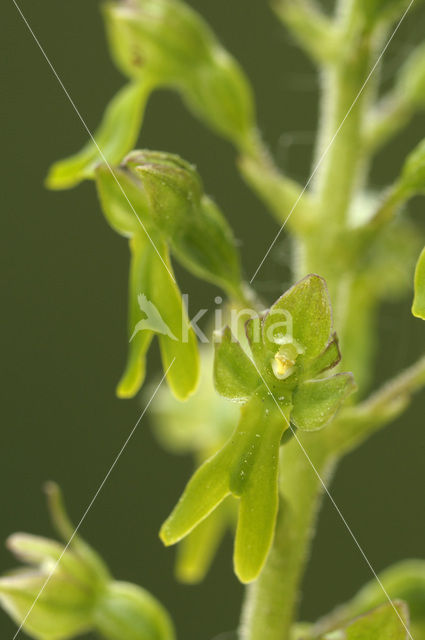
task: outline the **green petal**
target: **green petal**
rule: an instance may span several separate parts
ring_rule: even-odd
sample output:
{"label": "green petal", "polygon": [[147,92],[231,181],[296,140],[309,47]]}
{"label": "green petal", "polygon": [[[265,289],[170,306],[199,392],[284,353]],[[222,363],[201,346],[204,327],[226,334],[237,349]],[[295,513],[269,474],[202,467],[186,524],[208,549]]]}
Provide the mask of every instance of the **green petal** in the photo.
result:
{"label": "green petal", "polygon": [[179,288],[173,278],[173,273],[166,246],[160,237],[151,232],[149,238],[140,234],[133,237],[130,243],[133,255],[130,282],[129,302],[130,306],[129,323],[129,332],[130,340],[127,367],[116,391],[120,397],[133,397],[143,383],[145,372],[145,355],[154,334],[158,335],[164,371],[167,372],[167,381],[172,391],[178,399],[185,399],[195,390],[199,376],[199,360],[196,336],[189,323]]}
{"label": "green petal", "polygon": [[256,421],[249,429],[255,428],[259,433],[254,433],[252,444],[245,458],[249,458],[251,453],[251,470],[245,464],[241,472],[247,473],[248,478],[243,488],[240,504],[234,554],[234,560],[235,572],[241,582],[247,583],[257,578],[265,562],[272,543],[278,509],[278,482],[279,448],[283,431],[287,428],[287,424],[283,416],[274,408],[269,410],[259,409],[263,415],[253,414],[249,417]]}
{"label": "green petal", "polygon": [[185,538],[179,543],[175,570],[177,579],[181,582],[189,584],[196,584],[203,580],[211,564],[212,560],[224,534],[230,523],[229,504],[229,498],[227,498],[204,520]]}
{"label": "green petal", "polygon": [[149,272],[153,249],[147,236],[138,233],[130,242],[131,259],[130,263],[128,328],[129,346],[126,366],[117,388],[117,395],[121,398],[131,398],[137,393],[144,381],[146,368],[146,354],[154,334],[152,330],[142,330],[133,335],[141,316],[141,312],[138,302],[138,296],[145,292],[150,276]]}
{"label": "green petal", "polygon": [[420,256],[416,267],[415,276],[415,292],[412,310],[413,315],[417,317],[425,320],[425,247]]}
{"label": "green petal", "polygon": [[169,267],[170,274],[157,255],[152,254],[151,263],[151,298],[172,335],[158,334],[161,356],[164,370],[167,374],[167,381],[170,388],[178,399],[185,400],[195,391],[199,378],[199,356],[196,336],[189,322],[185,307],[183,306],[181,293],[171,273],[171,263],[165,250],[162,254],[165,264]]}
{"label": "green petal", "polygon": [[47,187],[51,189],[64,189],[72,187],[85,179],[93,178],[96,165],[105,161],[111,165],[119,163],[127,152],[134,146],[137,140],[141,126],[145,105],[152,89],[151,80],[144,79],[127,85],[119,91],[107,107],[101,124],[94,135],[97,146],[91,139],[80,152],[66,159],[57,162],[51,167],[46,182]]}
{"label": "green petal", "polygon": [[334,416],[344,401],[356,388],[353,376],[349,373],[341,373],[332,377],[315,380],[311,380],[301,383],[296,389],[293,395],[293,409],[291,415],[291,419],[297,427],[302,430],[312,431],[324,427]]}
{"label": "green petal", "polygon": [[169,546],[176,543],[189,533],[215,509],[230,492],[229,485],[229,467],[232,460],[231,449],[225,447],[202,465],[191,478],[182,496],[171,514],[162,526],[160,536],[165,545]]}
{"label": "green petal", "polygon": [[269,311],[264,320],[263,329],[263,339],[268,348],[277,351],[278,345],[295,341],[303,351],[303,356],[307,359],[312,359],[318,356],[323,350],[328,342],[332,324],[332,317],[329,297],[325,281],[320,277],[314,274],[308,276],[296,284],[279,298]]}
{"label": "green petal", "polygon": [[233,336],[229,327],[226,327],[220,334],[218,340],[215,344],[214,375],[214,381],[217,391],[223,396],[239,402],[249,398],[261,382],[256,369],[250,359],[243,350],[240,344]]}

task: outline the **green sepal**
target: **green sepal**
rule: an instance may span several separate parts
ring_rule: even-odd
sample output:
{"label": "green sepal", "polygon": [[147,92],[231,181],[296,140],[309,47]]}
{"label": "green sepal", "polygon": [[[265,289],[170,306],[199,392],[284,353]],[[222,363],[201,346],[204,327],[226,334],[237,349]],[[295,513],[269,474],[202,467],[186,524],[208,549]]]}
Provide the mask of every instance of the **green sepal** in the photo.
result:
{"label": "green sepal", "polygon": [[98,599],[93,618],[93,627],[105,640],[175,640],[175,633],[172,621],[168,613],[161,603],[146,590],[134,584],[114,581],[109,584]]}
{"label": "green sepal", "polygon": [[214,556],[224,534],[230,523],[229,507],[234,505],[228,504],[232,500],[230,497],[225,500],[187,536],[181,541],[178,546],[175,570],[176,577],[180,582],[188,584],[196,584],[202,581],[208,571]]}
{"label": "green sepal", "polygon": [[126,237],[130,237],[135,234],[143,232],[143,227],[152,229],[152,220],[149,213],[147,200],[143,191],[130,173],[122,167],[114,167],[112,172],[106,164],[100,164],[95,171],[95,177],[97,190],[104,216],[109,225],[118,233]]}
{"label": "green sepal", "polygon": [[214,368],[214,382],[216,390],[223,396],[238,402],[246,401],[261,384],[261,380],[254,365],[242,348],[240,344],[233,336],[229,327],[225,327],[223,331],[216,334]]}
{"label": "green sepal", "polygon": [[86,144],[80,152],[66,159],[56,162],[49,171],[46,181],[46,186],[51,189],[66,189],[75,186],[85,179],[93,179],[96,165],[106,161],[110,166],[119,163],[125,155],[136,143],[141,126],[146,103],[152,88],[152,82],[147,78],[142,81],[134,82],[123,87],[110,102],[106,110],[102,121],[94,136],[96,144],[91,140]]}
{"label": "green sepal", "polygon": [[334,333],[331,340],[324,350],[309,366],[306,373],[311,379],[330,369],[334,368],[341,360],[341,352],[340,352],[338,339],[336,333]]}
{"label": "green sepal", "polygon": [[274,303],[265,317],[263,325],[263,339],[266,346],[275,353],[281,344],[296,342],[302,351],[303,359],[310,360],[319,356],[327,344],[331,330],[332,322],[332,315],[328,291],[324,279],[312,273],[293,286]]}
{"label": "green sepal", "polygon": [[333,631],[322,636],[321,640],[407,640],[407,630],[409,626],[409,615],[407,606],[402,601],[396,601],[384,605],[355,620],[342,629]]}
{"label": "green sepal", "polygon": [[189,533],[201,522],[230,494],[240,499],[239,516],[234,555],[235,571],[242,582],[249,582],[257,577],[265,561],[271,544],[277,511],[277,489],[278,455],[282,433],[289,427],[289,423],[276,408],[275,404],[254,396],[242,409],[239,425],[225,446],[198,469],[189,482],[181,498],[171,514],[161,528],[160,537],[167,546],[176,543]]}
{"label": "green sepal", "polygon": [[291,415],[291,419],[299,430],[312,431],[323,428],[326,424],[330,422],[344,401],[357,388],[351,373],[341,373],[331,377],[314,380],[309,380],[301,383],[295,390],[293,394],[293,409]]}
{"label": "green sepal", "polygon": [[420,256],[416,266],[414,284],[415,290],[414,299],[412,307],[412,312],[414,316],[425,320],[425,247]]}

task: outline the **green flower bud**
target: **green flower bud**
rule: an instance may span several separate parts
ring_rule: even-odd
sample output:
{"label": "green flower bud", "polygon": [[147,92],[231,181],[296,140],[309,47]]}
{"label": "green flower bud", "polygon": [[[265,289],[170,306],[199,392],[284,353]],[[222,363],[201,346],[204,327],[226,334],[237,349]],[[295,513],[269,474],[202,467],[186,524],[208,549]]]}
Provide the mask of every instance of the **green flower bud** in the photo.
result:
{"label": "green flower bud", "polygon": [[[22,624],[24,629],[33,637],[42,640],[66,640],[87,631],[91,628],[92,615],[98,596],[107,583],[109,574],[105,566],[95,552],[75,535],[68,549],[62,544],[40,537],[27,534],[14,534],[7,541],[8,548],[21,560],[30,564],[28,568],[0,578],[0,603],[18,625]],[[69,539],[74,531],[64,511],[60,494],[56,485],[49,484],[48,489],[49,503],[53,521],[60,534]]]}
{"label": "green flower bud", "polygon": [[[5,610],[19,626],[22,622],[25,631],[33,637],[42,640],[67,640],[88,631],[91,625],[91,618],[96,594],[85,585],[75,582],[72,576],[61,570],[57,570],[48,582],[49,570],[39,570],[18,573],[7,577],[0,578],[0,603]],[[31,612],[30,610],[37,597],[37,601]]]}
{"label": "green flower bud", "polygon": [[96,166],[105,159],[110,164],[117,164],[134,145],[142,125],[145,106],[152,92],[158,87],[167,86],[177,90],[195,114],[221,135],[232,141],[245,152],[250,152],[255,135],[255,118],[252,92],[248,81],[238,64],[219,43],[208,26],[198,14],[179,0],[122,0],[105,3],[104,14],[107,32],[113,57],[118,67],[131,81],[129,85],[120,90],[107,107],[101,124],[90,141],[77,154],[55,163],[50,170],[45,184],[52,189],[63,189],[73,187],[83,180],[93,178]]}
{"label": "green flower bud", "polygon": [[208,60],[215,39],[209,27],[197,13],[178,0],[125,0],[118,2],[107,2],[103,8],[105,21],[112,54],[117,65],[126,75],[139,77],[147,73],[156,77],[162,82],[168,83],[186,75],[188,66]]}
{"label": "green flower bud", "polygon": [[174,278],[169,251],[195,275],[220,286],[234,299],[243,298],[239,259],[231,230],[217,206],[204,194],[201,180],[194,167],[175,155],[150,151],[133,151],[113,173],[103,164],[96,169],[96,182],[103,211],[108,222],[117,232],[129,238],[131,256],[129,298],[129,353],[126,368],[117,389],[118,396],[125,398],[134,396],[142,385],[145,375],[145,358],[153,336],[158,335],[163,363],[169,385],[179,399],[185,399],[196,389],[199,368],[196,338],[188,319],[181,295]]}
{"label": "green flower bud", "polygon": [[230,228],[217,206],[203,192],[203,186],[194,166],[171,154],[146,151],[135,151],[128,155],[123,165],[133,177],[140,181],[140,189],[147,199],[151,218],[157,229],[165,238],[176,258],[195,275],[217,284],[234,296],[238,296],[241,280],[239,261],[234,239]]}
{"label": "green flower bud", "polygon": [[49,484],[47,489],[52,520],[60,535],[64,538],[66,545],[44,538],[27,534],[14,534],[8,540],[8,547],[19,559],[29,564],[29,567],[0,578],[0,604],[16,623],[21,626],[31,637],[41,640],[66,640],[95,630],[108,640],[174,640],[175,636],[170,618],[158,601],[146,591],[135,585],[113,581],[105,565],[96,552],[75,534],[75,530],[64,509],[60,492],[56,485]]}
{"label": "green flower bud", "polygon": [[104,12],[111,50],[117,65],[128,77],[150,77],[159,85],[166,85],[177,89],[194,112],[218,133],[231,140],[240,147],[248,149],[251,143],[252,132],[255,127],[253,102],[250,85],[238,64],[219,43],[211,30],[199,14],[178,0],[132,0],[120,2],[110,2],[106,4]]}
{"label": "green flower bud", "polygon": [[150,593],[138,586],[124,582],[111,582],[104,590],[97,601],[93,616],[93,627],[107,640],[174,640],[175,634],[171,620],[167,612],[163,607]]}

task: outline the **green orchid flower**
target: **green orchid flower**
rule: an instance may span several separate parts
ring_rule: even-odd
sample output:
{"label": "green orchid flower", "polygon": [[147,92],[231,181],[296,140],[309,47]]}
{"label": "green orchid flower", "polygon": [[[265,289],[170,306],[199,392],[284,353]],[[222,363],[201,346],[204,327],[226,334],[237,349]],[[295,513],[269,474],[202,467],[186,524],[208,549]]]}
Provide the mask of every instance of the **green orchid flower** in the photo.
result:
{"label": "green orchid flower", "polygon": [[325,282],[317,275],[310,275],[286,292],[265,314],[251,318],[245,327],[251,354],[245,352],[228,327],[216,338],[214,370],[215,386],[220,394],[242,405],[239,424],[225,445],[200,467],[189,482],[179,502],[161,529],[160,536],[166,545],[174,544],[183,538],[207,518],[227,496],[232,495],[240,500],[234,555],[235,572],[242,582],[250,582],[258,576],[266,559],[272,541],[278,508],[278,484],[279,450],[284,433],[294,428],[309,431],[320,429],[330,422],[346,398],[356,387],[350,373],[340,373],[330,377],[322,377],[324,372],[336,366],[341,358],[336,337],[332,332],[331,308]]}
{"label": "green orchid flower", "polygon": [[117,164],[135,146],[142,124],[145,107],[152,92],[159,87],[169,87],[178,91],[194,114],[221,135],[233,141],[239,148],[247,150],[251,146],[255,128],[253,99],[249,83],[235,59],[221,46],[214,34],[199,14],[179,0],[121,0],[105,3],[103,10],[106,29],[112,56],[119,69],[130,81],[110,102],[100,126],[89,143],[78,153],[53,165],[47,177],[47,186],[52,189],[63,189],[73,187],[83,180],[94,178],[96,164],[105,161],[111,165]]}
{"label": "green orchid flower", "polygon": [[66,640],[93,631],[107,640],[175,640],[174,630],[168,614],[159,602],[144,589],[132,584],[113,580],[105,564],[95,551],[78,536],[65,511],[59,488],[52,483],[47,486],[51,518],[64,544],[38,536],[20,533],[10,536],[7,543],[8,547],[18,558],[30,565],[0,578],[0,605],[31,637],[40,640]]}
{"label": "green orchid flower", "polygon": [[101,164],[96,170],[96,183],[100,200],[105,217],[114,230],[129,239],[131,256],[129,294],[129,352],[126,368],[116,391],[120,397],[127,398],[135,395],[144,381],[146,354],[154,335],[158,336],[163,364],[169,385],[176,397],[184,400],[195,391],[199,374],[199,359],[195,333],[189,322],[186,309],[172,269],[170,253],[192,273],[221,287],[233,298],[241,297],[241,272],[234,239],[231,230],[219,209],[204,193],[201,181],[194,167],[175,155],[149,151],[134,151],[126,157],[122,164],[111,172],[107,166]]}

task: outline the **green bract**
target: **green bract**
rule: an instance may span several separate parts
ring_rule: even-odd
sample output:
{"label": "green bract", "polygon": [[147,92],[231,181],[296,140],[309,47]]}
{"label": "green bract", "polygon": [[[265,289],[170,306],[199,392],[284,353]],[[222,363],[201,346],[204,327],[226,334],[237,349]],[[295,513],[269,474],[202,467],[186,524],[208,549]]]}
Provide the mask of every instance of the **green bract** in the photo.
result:
{"label": "green bract", "polygon": [[194,391],[198,378],[198,357],[195,334],[189,323],[179,290],[175,281],[170,260],[169,251],[187,268],[195,274],[220,286],[233,297],[239,297],[241,277],[235,242],[228,224],[216,205],[204,194],[201,181],[193,166],[174,155],[148,151],[135,151],[128,155],[122,164],[111,172],[107,166],[101,164],[96,171],[96,182],[103,211],[108,222],[117,232],[130,238],[131,262],[130,274],[129,351],[127,367],[117,389],[119,397],[131,397],[139,390],[145,376],[145,356],[154,334],[158,335],[163,363],[170,386],[178,398],[185,399]]}
{"label": "green bract", "polygon": [[425,320],[425,247],[420,256],[416,267],[415,278],[415,291],[414,300],[412,308],[412,313],[417,317],[421,318]]}
{"label": "green bract", "polygon": [[273,536],[278,506],[278,492],[277,488],[279,452],[282,435],[290,426],[291,419],[297,428],[308,431],[321,428],[330,421],[342,403],[355,387],[351,373],[322,378],[318,376],[338,363],[340,356],[335,336],[331,332],[331,310],[325,283],[319,276],[310,275],[288,291],[262,316],[256,316],[247,322],[247,333],[251,354],[247,356],[228,328],[224,329],[216,344],[214,371],[215,385],[220,394],[242,404],[240,422],[232,436],[220,451],[202,465],[191,479],[180,501],[161,529],[161,539],[168,545],[179,541],[201,522],[230,494],[240,499],[239,514],[234,553],[235,571],[242,582],[249,582],[257,577],[266,559]]}
{"label": "green bract", "polygon": [[174,640],[175,636],[168,614],[159,602],[146,591],[135,585],[113,581],[108,570],[98,555],[82,540],[78,537],[64,510],[58,487],[49,484],[49,498],[52,518],[60,536],[64,539],[64,544],[44,538],[27,534],[13,534],[8,540],[8,547],[19,559],[29,564],[28,568],[18,570],[0,579],[0,604],[10,615],[31,637],[41,640],[66,640],[94,630],[108,640]]}
{"label": "green bract", "polygon": [[120,90],[110,103],[105,112],[102,123],[94,135],[94,140],[89,141],[80,152],[64,160],[58,161],[51,167],[46,182],[47,187],[51,189],[66,189],[74,186],[83,180],[93,178],[95,169],[98,164],[104,162],[114,165],[121,161],[123,157],[136,143],[142,123],[145,106],[153,85],[150,79],[145,78],[138,82],[132,82]]}
{"label": "green bract", "polygon": [[158,85],[170,86],[178,90],[194,112],[219,133],[242,147],[249,145],[254,123],[254,110],[250,86],[238,64],[220,44],[211,30],[197,13],[178,0],[135,0],[127,3],[110,2],[105,5],[104,13],[112,52],[117,65],[127,75],[134,78],[148,76],[154,78]]}

